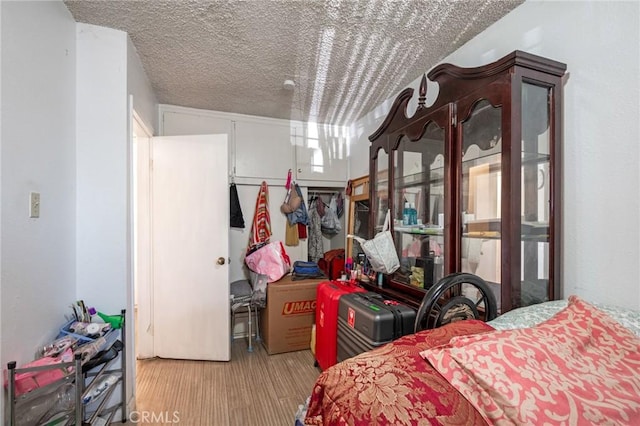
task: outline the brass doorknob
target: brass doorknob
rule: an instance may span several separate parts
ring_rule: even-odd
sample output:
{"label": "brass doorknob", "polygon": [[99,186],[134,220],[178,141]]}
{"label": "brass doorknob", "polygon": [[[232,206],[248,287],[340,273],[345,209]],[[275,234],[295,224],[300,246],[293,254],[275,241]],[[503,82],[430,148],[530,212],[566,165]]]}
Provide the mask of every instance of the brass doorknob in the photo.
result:
{"label": "brass doorknob", "polygon": [[224,265],[225,263],[225,258],[223,257],[219,257],[217,260],[217,264],[220,265]]}

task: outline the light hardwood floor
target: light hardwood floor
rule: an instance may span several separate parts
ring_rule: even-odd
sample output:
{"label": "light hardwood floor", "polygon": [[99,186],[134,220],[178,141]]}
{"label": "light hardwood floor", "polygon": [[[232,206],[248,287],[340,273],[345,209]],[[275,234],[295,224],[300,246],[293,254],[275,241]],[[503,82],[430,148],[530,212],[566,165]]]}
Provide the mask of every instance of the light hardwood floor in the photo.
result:
{"label": "light hardwood floor", "polygon": [[223,426],[227,425],[258,426],[282,426],[294,424],[296,411],[310,394],[314,383],[320,372],[314,365],[314,358],[310,350],[299,351],[268,356],[261,342],[254,345],[253,353],[247,352],[247,339],[238,339],[232,342],[231,362],[188,361],[157,358],[137,361],[137,409],[134,415],[139,424],[154,425],[176,423],[182,426]]}

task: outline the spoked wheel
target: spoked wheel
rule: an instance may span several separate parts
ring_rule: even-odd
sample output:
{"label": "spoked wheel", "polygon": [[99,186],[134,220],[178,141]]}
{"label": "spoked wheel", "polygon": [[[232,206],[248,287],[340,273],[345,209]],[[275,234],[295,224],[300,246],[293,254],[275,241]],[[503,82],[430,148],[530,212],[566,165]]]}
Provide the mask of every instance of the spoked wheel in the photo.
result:
{"label": "spoked wheel", "polygon": [[475,319],[481,319],[488,322],[497,316],[497,304],[494,294],[483,279],[470,273],[454,273],[443,278],[430,289],[424,297],[416,316],[414,331],[436,328],[458,320]]}

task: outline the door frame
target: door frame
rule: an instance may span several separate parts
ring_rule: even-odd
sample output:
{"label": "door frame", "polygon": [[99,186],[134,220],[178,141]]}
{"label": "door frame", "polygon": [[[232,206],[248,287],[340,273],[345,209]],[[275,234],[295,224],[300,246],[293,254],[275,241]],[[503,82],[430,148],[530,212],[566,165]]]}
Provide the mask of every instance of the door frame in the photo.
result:
{"label": "door frame", "polygon": [[[152,242],[151,190],[152,190],[150,155],[152,133],[134,109],[132,124],[132,159],[133,171],[131,204],[132,208],[132,235],[133,283],[131,295],[132,301],[131,311],[134,324],[133,330],[134,350],[135,359],[153,358],[153,282],[152,267],[153,263]],[[142,138],[146,139],[146,149],[142,149],[133,136],[138,131],[143,133]],[[146,190],[146,198],[141,200],[138,192]],[[139,187],[142,176],[146,182],[146,186]],[[139,298],[143,298],[145,302],[141,308]],[[139,240],[141,232],[143,240]]]}

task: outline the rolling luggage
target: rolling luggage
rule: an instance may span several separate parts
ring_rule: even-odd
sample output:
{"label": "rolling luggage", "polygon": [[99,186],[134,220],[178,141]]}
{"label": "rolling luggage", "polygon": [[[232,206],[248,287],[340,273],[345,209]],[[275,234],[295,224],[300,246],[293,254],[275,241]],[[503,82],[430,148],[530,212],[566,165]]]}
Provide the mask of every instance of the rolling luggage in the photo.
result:
{"label": "rolling luggage", "polygon": [[315,354],[316,360],[322,371],[337,363],[337,339],[336,335],[337,329],[338,305],[341,296],[356,292],[365,292],[363,288],[341,281],[324,281],[318,285],[317,289],[316,306],[316,323]]}
{"label": "rolling luggage", "polygon": [[338,362],[383,345],[404,335],[413,333],[416,313],[414,309],[397,301],[387,300],[377,293],[367,292],[363,293],[345,295],[340,300],[339,307],[337,333],[337,358]]}

